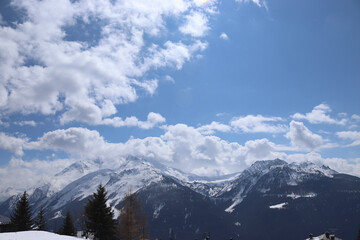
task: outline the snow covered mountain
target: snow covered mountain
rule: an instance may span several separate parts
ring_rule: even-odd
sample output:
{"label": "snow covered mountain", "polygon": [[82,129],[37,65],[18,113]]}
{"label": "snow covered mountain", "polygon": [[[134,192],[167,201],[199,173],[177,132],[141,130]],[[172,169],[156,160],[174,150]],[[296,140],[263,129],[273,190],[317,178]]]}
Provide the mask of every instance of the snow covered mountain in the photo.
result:
{"label": "snow covered mountain", "polygon": [[282,160],[277,159],[270,161],[257,161],[252,166],[245,170],[233,181],[223,187],[214,197],[219,198],[225,201],[231,199],[231,205],[224,211],[232,212],[237,205],[239,205],[249,192],[254,191],[265,193],[275,187],[277,188],[283,186],[291,185],[294,186],[306,180],[322,177],[322,176],[331,177],[337,172],[325,166],[319,166],[311,162],[293,163],[289,164]]}
{"label": "snow covered mountain", "polygon": [[[310,162],[290,163],[278,159],[255,162],[252,166],[240,173],[214,178],[201,177],[164,166],[156,162],[133,157],[115,161],[113,167],[105,166],[99,161],[75,163],[55,175],[51,182],[43,184],[31,192],[30,201],[35,215],[42,206],[45,210],[45,217],[49,220],[48,225],[50,229],[58,229],[67,210],[71,211],[80,228],[83,208],[91,194],[96,191],[98,184],[102,183],[108,192],[109,202],[117,216],[122,206],[123,197],[130,190],[138,193],[148,217],[151,236],[167,239],[170,230],[178,239],[193,238],[201,238],[205,232],[211,231],[214,238],[239,236],[246,239],[262,239],[257,228],[264,227],[270,239],[286,239],[287,234],[292,231],[304,237],[316,227],[322,232],[330,227],[341,228],[341,235],[352,237],[350,227],[356,228],[360,217],[360,182],[359,178],[339,173],[325,166],[319,166]],[[7,216],[12,212],[18,197],[14,195],[0,205],[0,214]],[[278,230],[282,225],[286,226],[290,222],[302,225],[301,229],[289,226],[284,233]],[[341,204],[342,216],[338,217],[339,204]],[[327,221],[318,221],[326,215]],[[304,223],[302,219],[308,219]]]}

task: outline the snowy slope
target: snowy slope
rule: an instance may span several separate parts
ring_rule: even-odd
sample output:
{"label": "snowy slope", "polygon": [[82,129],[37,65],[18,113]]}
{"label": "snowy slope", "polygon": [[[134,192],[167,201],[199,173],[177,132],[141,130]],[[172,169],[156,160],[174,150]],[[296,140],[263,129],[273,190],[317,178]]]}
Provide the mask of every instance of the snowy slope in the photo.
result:
{"label": "snowy slope", "polygon": [[1,233],[0,234],[0,240],[74,240],[78,239],[79,240],[81,238],[72,237],[68,236],[60,235],[53,233],[42,231],[25,231],[23,232]]}
{"label": "snowy slope", "polygon": [[[89,173],[66,186],[65,188],[53,195],[48,199],[46,200],[45,207],[52,210],[52,211],[59,210],[68,203],[74,201],[80,201],[86,198],[96,191],[97,188],[100,183],[106,188],[109,199],[109,204],[114,207],[123,199],[126,193],[130,191],[135,192],[153,183],[160,182],[163,178],[163,176],[159,170],[155,168],[149,163],[140,159],[134,159],[128,161],[116,169],[104,169]],[[62,215],[56,212],[57,216],[53,217],[59,217]]]}
{"label": "snowy slope", "polygon": [[290,164],[282,160],[276,159],[275,160],[259,161],[255,162],[252,166],[245,170],[233,181],[225,186],[214,196],[219,199],[226,200],[231,199],[231,204],[224,210],[231,213],[237,205],[239,205],[247,196],[252,191],[256,191],[265,193],[275,187],[279,187],[287,185],[295,186],[306,180],[317,178],[322,176],[331,177],[337,172],[325,166],[319,166],[311,162],[292,163]]}

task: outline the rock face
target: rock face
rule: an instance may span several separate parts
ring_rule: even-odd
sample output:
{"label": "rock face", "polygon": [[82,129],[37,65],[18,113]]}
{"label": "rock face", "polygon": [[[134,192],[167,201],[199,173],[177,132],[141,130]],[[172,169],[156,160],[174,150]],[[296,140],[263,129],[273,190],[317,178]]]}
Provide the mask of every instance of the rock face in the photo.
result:
{"label": "rock face", "polygon": [[[114,169],[97,169],[95,163],[83,163],[70,166],[55,176],[63,181],[62,176],[71,176],[68,184],[59,191],[54,191],[53,182],[45,184],[31,192],[30,200],[35,215],[41,206],[45,209],[45,216],[48,220],[48,228],[55,231],[61,226],[66,210],[71,211],[78,228],[83,227],[82,218],[83,208],[91,194],[96,191],[98,184],[102,183],[108,192],[109,202],[117,216],[122,206],[122,199],[128,191],[137,192],[147,216],[150,236],[168,239],[172,236],[176,239],[200,239],[210,234],[212,239],[238,238],[243,239],[305,239],[309,233],[319,234],[326,231],[331,231],[345,239],[355,239],[360,221],[360,178],[338,173],[325,166],[318,166],[309,162],[287,164],[287,162],[277,159],[257,162],[241,173],[215,179],[199,177],[140,159],[129,157],[123,164]],[[18,196],[13,196],[0,205],[0,214],[8,216],[12,211]],[[77,173],[81,177],[72,180]]]}

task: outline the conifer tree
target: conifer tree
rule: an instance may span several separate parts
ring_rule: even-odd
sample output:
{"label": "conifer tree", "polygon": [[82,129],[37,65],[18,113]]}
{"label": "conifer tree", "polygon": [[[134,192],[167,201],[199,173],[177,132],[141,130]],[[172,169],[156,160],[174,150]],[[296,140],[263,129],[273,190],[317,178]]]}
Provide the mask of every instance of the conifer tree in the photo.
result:
{"label": "conifer tree", "polygon": [[31,210],[26,192],[25,190],[21,198],[17,203],[16,207],[10,219],[15,231],[24,231],[31,230],[32,225],[33,223],[32,221]]}
{"label": "conifer tree", "polygon": [[125,197],[124,202],[124,206],[121,214],[119,218],[119,236],[121,240],[139,240],[148,238],[148,233],[146,227],[147,223],[146,219],[146,215],[142,213],[141,207],[141,203],[136,194],[134,193],[128,192]]}
{"label": "conifer tree", "polygon": [[60,234],[63,235],[75,236],[76,235],[76,231],[73,223],[71,215],[69,211],[67,211],[67,213],[63,223],[63,225],[60,231]]}
{"label": "conifer tree", "polygon": [[114,239],[115,235],[115,225],[114,214],[110,206],[109,208],[106,203],[108,199],[107,197],[107,193],[104,187],[100,184],[97,189],[97,192],[92,195],[85,207],[85,223],[87,231],[88,232],[93,234],[95,239],[103,240],[107,240]]}
{"label": "conifer tree", "polygon": [[37,217],[36,223],[37,227],[37,230],[46,231],[46,221],[45,221],[43,208],[41,206],[41,208]]}

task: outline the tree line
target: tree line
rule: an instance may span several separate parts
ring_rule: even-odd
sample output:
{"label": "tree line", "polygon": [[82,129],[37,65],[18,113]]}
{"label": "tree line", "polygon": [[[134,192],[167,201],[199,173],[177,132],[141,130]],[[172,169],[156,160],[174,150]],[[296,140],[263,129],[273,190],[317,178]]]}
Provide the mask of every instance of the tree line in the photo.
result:
{"label": "tree line", "polygon": [[[125,196],[124,201],[124,206],[118,219],[114,219],[114,213],[111,207],[106,204],[108,199],[107,193],[105,187],[100,184],[97,189],[97,190],[89,199],[84,209],[84,229],[83,236],[92,238],[98,240],[139,240],[148,239],[147,222],[146,216],[141,209],[141,203],[136,194],[129,191]],[[44,215],[44,209],[41,208],[36,218],[33,219],[28,197],[26,191],[25,191],[19,201],[18,201],[14,210],[10,217],[10,225],[12,231],[46,230],[46,221]],[[74,236],[77,234],[72,218],[71,214],[68,210],[63,221],[62,226],[58,232],[60,234]]]}

